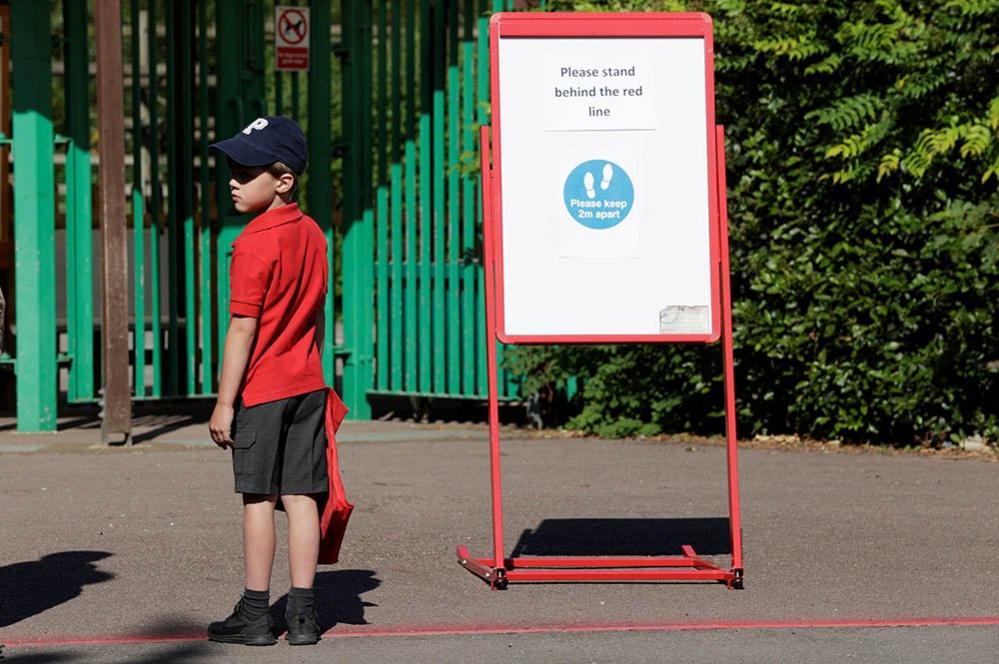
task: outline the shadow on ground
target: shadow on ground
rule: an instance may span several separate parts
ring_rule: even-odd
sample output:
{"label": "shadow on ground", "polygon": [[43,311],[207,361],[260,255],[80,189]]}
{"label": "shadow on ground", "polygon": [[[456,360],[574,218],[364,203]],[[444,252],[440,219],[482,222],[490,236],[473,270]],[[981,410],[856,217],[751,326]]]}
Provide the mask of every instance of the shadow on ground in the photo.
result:
{"label": "shadow on ground", "polygon": [[512,556],[601,556],[622,555],[655,556],[680,554],[682,545],[691,545],[699,555],[722,555],[732,553],[728,518],[607,519],[597,518],[574,518],[570,519],[545,519],[535,530],[527,529],[523,531],[513,550]]}
{"label": "shadow on ground", "polygon": [[[139,444],[153,440],[159,437],[204,421],[197,416],[188,415],[186,416],[179,416],[158,418],[150,417],[141,418],[133,421],[133,427],[152,426],[150,430],[135,434],[132,438],[132,444]],[[204,438],[209,438],[206,426]]]}
{"label": "shadow on ground", "polygon": [[[154,652],[132,653],[127,661],[137,664],[174,664],[180,662],[200,662],[215,659],[221,648],[221,644],[211,644],[207,640],[203,642],[187,642],[154,646]],[[3,652],[6,656],[0,655],[0,660],[7,661],[8,656],[12,664],[52,664],[93,662],[94,651],[78,646],[70,646],[65,650],[44,650],[13,648]],[[241,648],[246,646],[236,646]]]}
{"label": "shadow on ground", "polygon": [[0,627],[6,627],[66,602],[80,595],[84,586],[104,582],[114,578],[113,574],[98,570],[94,563],[112,555],[103,551],[67,551],[47,555],[35,561],[26,561],[0,567]]}
{"label": "shadow on ground", "polygon": [[[378,587],[381,583],[372,570],[338,570],[318,573],[315,580],[316,613],[320,624],[321,631],[325,632],[338,624],[363,625],[368,624],[364,616],[365,608],[377,605],[362,600],[361,595]],[[271,612],[276,628],[280,631],[286,630],[285,611],[287,604],[287,593],[272,605]]]}

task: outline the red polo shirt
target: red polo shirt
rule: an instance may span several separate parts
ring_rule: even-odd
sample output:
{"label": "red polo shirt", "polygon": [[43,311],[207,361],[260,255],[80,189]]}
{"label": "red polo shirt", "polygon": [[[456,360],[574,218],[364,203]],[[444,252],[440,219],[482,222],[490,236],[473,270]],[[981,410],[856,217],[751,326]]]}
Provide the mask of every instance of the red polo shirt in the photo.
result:
{"label": "red polo shirt", "polygon": [[325,388],[317,330],[317,317],[324,307],[328,278],[327,248],[325,236],[314,220],[303,213],[296,204],[288,204],[265,212],[250,222],[233,243],[233,253],[230,268],[230,314],[258,318],[258,330],[245,373],[241,392],[244,403],[248,407]]}

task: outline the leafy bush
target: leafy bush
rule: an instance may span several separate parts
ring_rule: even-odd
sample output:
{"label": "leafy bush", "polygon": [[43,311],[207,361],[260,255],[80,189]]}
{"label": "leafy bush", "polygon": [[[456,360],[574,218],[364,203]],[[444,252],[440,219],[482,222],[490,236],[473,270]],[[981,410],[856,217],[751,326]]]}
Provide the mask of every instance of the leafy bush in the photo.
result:
{"label": "leafy bush", "polygon": [[[783,433],[907,444],[980,434],[999,440],[999,131],[999,4],[985,0],[902,2],[877,0],[794,3],[719,0],[712,2],[550,2],[553,10],[709,11],[715,22],[717,116],[726,125],[737,395],[741,434]],[[524,389],[563,385],[575,374],[583,385],[567,412],[570,426],[606,435],[721,430],[721,368],[719,347],[663,346],[517,348],[508,355],[508,367],[524,376]]]}

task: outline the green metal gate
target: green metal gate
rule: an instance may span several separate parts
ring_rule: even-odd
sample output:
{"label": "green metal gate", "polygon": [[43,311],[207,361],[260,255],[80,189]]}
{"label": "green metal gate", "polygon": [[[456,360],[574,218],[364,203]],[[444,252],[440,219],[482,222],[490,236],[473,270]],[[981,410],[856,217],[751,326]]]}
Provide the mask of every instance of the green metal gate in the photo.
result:
{"label": "green metal gate", "polygon": [[[344,0],[343,26],[356,26],[344,34],[344,135],[356,138],[346,154],[357,154],[354,146],[371,146],[344,164],[344,216],[348,220],[343,255],[345,343],[350,352],[344,372],[345,399],[356,409],[368,395],[409,395],[435,397],[487,398],[480,201],[478,190],[477,127],[489,119],[488,14],[513,7],[513,1],[451,0],[366,1]],[[509,399],[516,389],[505,371],[500,372],[501,394]]]}
{"label": "green metal gate", "polygon": [[[129,289],[132,317],[130,357],[134,400],[211,396],[214,392],[227,319],[229,246],[248,219],[230,209],[225,168],[217,169],[207,145],[218,137],[233,135],[260,114],[282,113],[300,121],[309,139],[310,163],[300,203],[326,232],[335,282],[326,304],[327,325],[324,364],[328,383],[342,373],[342,390],[355,418],[370,418],[372,400],[387,395],[483,399],[486,395],[483,285],[476,126],[488,120],[488,14],[513,7],[513,0],[353,0],[310,0],[310,70],[305,72],[274,72],[273,19],[275,0],[122,0],[125,57],[126,187],[130,197],[130,281],[109,287]],[[99,329],[93,302],[102,293],[93,247],[101,222],[92,211],[97,158],[91,148],[97,123],[90,90],[93,47],[89,40],[92,2],[13,0],[11,21],[14,103],[11,143],[15,171],[22,176],[14,188],[15,279],[13,345],[0,361],[15,368],[19,431],[53,430],[60,386],[68,404],[96,401],[100,384]],[[516,382],[501,371],[501,395],[515,398]],[[55,256],[65,250],[65,277],[58,280]],[[54,59],[49,45],[53,34],[62,47]]]}

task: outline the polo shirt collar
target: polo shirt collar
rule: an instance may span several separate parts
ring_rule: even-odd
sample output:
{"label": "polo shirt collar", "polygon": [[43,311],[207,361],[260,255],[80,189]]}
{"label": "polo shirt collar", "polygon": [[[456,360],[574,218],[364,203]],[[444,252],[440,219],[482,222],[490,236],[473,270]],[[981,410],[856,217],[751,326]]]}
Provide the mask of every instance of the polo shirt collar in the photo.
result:
{"label": "polo shirt collar", "polygon": [[245,227],[244,232],[249,233],[254,233],[270,229],[281,225],[298,221],[304,215],[296,203],[291,203],[264,212],[255,218]]}

